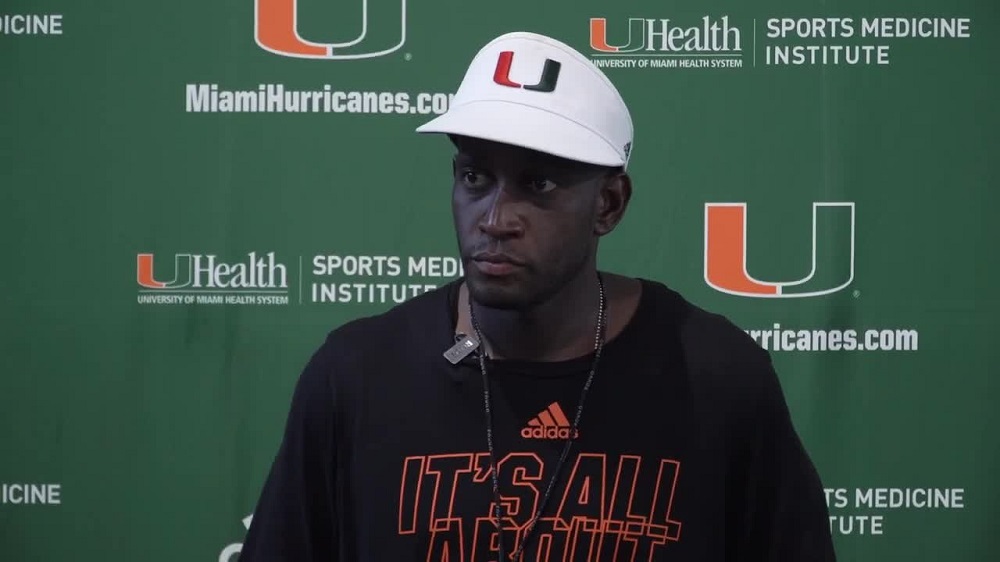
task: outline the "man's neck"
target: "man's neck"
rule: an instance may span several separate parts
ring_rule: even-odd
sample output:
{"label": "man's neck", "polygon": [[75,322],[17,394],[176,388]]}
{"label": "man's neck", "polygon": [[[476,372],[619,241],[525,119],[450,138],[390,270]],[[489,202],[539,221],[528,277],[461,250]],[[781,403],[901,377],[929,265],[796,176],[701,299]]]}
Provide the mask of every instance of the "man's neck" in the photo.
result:
{"label": "man's neck", "polygon": [[[592,352],[594,348],[600,299],[598,279],[595,273],[578,277],[548,300],[529,310],[498,310],[474,304],[476,317],[484,339],[484,346],[490,357],[497,359],[513,359],[543,361],[560,361],[580,357]],[[459,299],[460,323],[468,316],[468,288],[463,284]]]}

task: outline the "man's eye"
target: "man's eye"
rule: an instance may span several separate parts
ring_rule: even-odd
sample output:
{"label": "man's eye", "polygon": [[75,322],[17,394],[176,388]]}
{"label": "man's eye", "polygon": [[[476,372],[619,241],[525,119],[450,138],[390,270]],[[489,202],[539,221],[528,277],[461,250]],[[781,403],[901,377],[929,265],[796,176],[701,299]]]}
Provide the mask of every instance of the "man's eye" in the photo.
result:
{"label": "man's eye", "polygon": [[485,183],[486,179],[484,175],[473,171],[467,170],[461,173],[461,180],[468,186],[473,187],[480,187]]}
{"label": "man's eye", "polygon": [[555,183],[549,180],[542,178],[536,178],[529,181],[529,186],[532,191],[536,193],[545,193],[552,190],[556,187]]}

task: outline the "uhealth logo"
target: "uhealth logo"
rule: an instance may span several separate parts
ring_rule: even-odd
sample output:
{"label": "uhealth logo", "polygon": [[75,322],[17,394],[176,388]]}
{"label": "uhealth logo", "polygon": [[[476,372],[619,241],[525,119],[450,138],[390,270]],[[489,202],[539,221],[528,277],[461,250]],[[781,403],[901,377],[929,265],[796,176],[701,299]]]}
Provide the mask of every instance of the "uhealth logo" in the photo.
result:
{"label": "uhealth logo", "polygon": [[660,53],[675,53],[680,55],[711,54],[739,54],[742,48],[740,30],[731,24],[727,15],[716,21],[705,15],[699,25],[677,25],[673,19],[628,18],[627,40],[624,44],[614,45],[609,42],[607,18],[590,18],[590,45],[594,52],[623,55],[629,53],[655,54]]}
{"label": "uhealth logo", "polygon": [[360,21],[356,27],[358,36],[346,41],[329,43],[313,42],[299,35],[299,21],[308,18],[301,15],[302,9],[297,0],[255,0],[255,40],[261,48],[272,53],[288,57],[336,60],[347,60],[373,58],[393,53],[402,47],[406,40],[406,0],[352,0],[359,3]]}
{"label": "uhealth logo", "polygon": [[261,255],[251,251],[243,262],[229,263],[220,260],[214,255],[188,254],[173,254],[172,274],[164,275],[155,271],[156,259],[153,253],[138,253],[136,266],[137,282],[140,287],[139,302],[163,304],[182,302],[204,304],[288,304],[288,277],[286,265],[276,262],[274,251]]}
{"label": "uhealth logo", "polygon": [[513,81],[510,77],[510,71],[514,58],[514,53],[510,51],[504,51],[499,54],[493,80],[497,85],[546,93],[554,91],[557,83],[561,68],[561,63],[551,59],[546,59],[544,63],[539,81],[533,85],[526,85]]}
{"label": "uhealth logo", "polygon": [[743,297],[778,298],[813,297],[834,293],[850,285],[854,277],[855,237],[855,204],[850,202],[825,202],[812,204],[812,240],[811,269],[808,275],[798,280],[784,281],[765,281],[756,279],[748,273],[747,254],[747,203],[705,203],[704,274],[706,284],[722,292]]}

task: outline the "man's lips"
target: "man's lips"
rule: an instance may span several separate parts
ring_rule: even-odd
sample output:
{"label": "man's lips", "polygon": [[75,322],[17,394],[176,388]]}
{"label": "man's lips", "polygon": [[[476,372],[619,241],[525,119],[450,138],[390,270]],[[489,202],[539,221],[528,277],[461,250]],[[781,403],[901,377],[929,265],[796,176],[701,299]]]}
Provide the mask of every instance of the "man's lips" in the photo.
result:
{"label": "man's lips", "polygon": [[473,261],[487,263],[500,264],[523,265],[523,263],[508,254],[493,252],[480,252],[472,256]]}
{"label": "man's lips", "polygon": [[473,255],[472,259],[474,264],[483,274],[497,276],[508,275],[524,265],[523,263],[509,255],[501,253],[489,252],[482,252]]}

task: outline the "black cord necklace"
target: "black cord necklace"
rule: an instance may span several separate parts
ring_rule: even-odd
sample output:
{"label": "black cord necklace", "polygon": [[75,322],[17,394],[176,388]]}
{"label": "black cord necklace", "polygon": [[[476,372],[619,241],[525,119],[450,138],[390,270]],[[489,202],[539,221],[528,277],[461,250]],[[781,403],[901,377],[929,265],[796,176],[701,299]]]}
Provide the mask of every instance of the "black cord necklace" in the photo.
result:
{"label": "black cord necklace", "polygon": [[[606,330],[606,305],[605,290],[602,276],[599,271],[597,275],[599,287],[599,306],[595,339],[595,355],[590,371],[582,390],[572,428],[566,441],[558,463],[546,490],[541,503],[529,523],[523,539],[510,559],[516,561],[523,551],[551,495],[552,490],[567,457],[578,428],[584,405],[584,400],[593,380],[603,348]],[[487,436],[494,502],[494,517],[496,521],[501,561],[506,561],[500,508],[501,502],[499,491],[496,456],[493,439],[491,398],[490,389],[485,360],[485,344],[473,307],[471,297],[469,299],[470,318],[481,346],[479,360],[483,381]]]}

